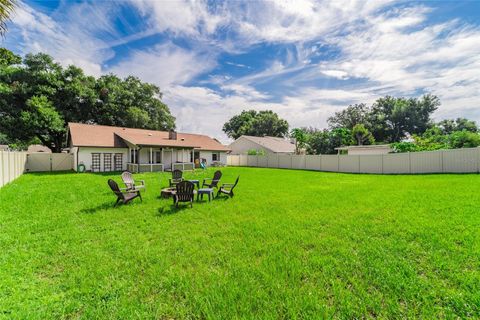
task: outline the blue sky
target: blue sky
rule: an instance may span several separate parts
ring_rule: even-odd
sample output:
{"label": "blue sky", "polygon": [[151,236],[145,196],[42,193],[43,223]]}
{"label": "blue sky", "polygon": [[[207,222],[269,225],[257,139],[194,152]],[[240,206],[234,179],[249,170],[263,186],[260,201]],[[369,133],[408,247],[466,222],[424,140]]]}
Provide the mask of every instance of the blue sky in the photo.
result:
{"label": "blue sky", "polygon": [[442,105],[435,115],[436,119],[466,116],[480,122],[480,1],[436,1],[420,2],[398,1],[312,1],[308,0],[256,2],[172,1],[125,0],[121,1],[23,1],[14,16],[3,45],[20,54],[31,52],[47,52],[63,65],[76,64],[89,74],[97,76],[111,72],[124,76],[131,74],[158,85],[164,94],[163,98],[177,118],[178,130],[208,134],[228,142],[221,130],[224,122],[244,109],[271,109],[289,121],[291,127],[303,126],[324,127],[329,116],[352,103],[370,103],[383,95],[410,96],[432,93],[440,97]]}

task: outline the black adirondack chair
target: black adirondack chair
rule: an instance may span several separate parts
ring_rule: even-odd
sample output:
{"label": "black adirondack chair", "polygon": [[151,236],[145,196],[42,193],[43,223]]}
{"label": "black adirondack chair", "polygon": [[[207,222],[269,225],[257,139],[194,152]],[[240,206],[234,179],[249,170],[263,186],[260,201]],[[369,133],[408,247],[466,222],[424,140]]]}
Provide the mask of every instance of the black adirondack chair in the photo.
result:
{"label": "black adirondack chair", "polygon": [[117,206],[119,202],[126,204],[132,200],[138,197],[139,197],[142,202],[142,198],[139,190],[130,191],[126,190],[122,190],[114,180],[110,179],[108,181],[108,185],[109,185],[111,189],[117,197],[117,198],[116,202],[114,206],[115,207]]}
{"label": "black adirondack chair", "polygon": [[121,176],[123,182],[124,182],[127,191],[134,191],[142,189],[145,189],[145,184],[144,180],[138,180],[138,182],[133,179],[132,173],[128,171],[124,171]]}
{"label": "black adirondack chair", "polygon": [[235,196],[233,191],[239,181],[239,176],[238,176],[234,184],[228,183],[222,184],[222,185],[218,191],[217,196],[217,197],[221,194],[225,194],[231,197]]}
{"label": "black adirondack chair", "polygon": [[176,184],[176,191],[174,195],[174,203],[177,208],[180,202],[190,202],[190,206],[193,207],[194,193],[194,187],[195,187],[194,183],[193,183],[189,181],[182,181]]}
{"label": "black adirondack chair", "polygon": [[202,184],[202,188],[206,187],[205,186],[209,188],[218,188],[218,184],[222,176],[222,172],[218,170],[214,173],[214,174],[213,178],[206,178],[204,179]]}
{"label": "black adirondack chair", "polygon": [[169,185],[170,187],[174,187],[176,185],[180,182],[183,181],[183,172],[180,170],[177,169],[172,171],[172,177],[173,178],[169,179]]}

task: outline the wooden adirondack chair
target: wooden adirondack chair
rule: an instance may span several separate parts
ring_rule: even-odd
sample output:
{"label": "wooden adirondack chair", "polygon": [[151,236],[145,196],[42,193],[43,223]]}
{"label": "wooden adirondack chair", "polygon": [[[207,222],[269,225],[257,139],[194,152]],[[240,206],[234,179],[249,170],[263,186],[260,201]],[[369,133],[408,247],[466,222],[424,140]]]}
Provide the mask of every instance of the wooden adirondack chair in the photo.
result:
{"label": "wooden adirondack chair", "polygon": [[176,185],[182,181],[183,181],[183,172],[180,170],[177,169],[172,171],[172,177],[173,178],[169,179],[169,186],[172,187],[176,186]]}
{"label": "wooden adirondack chair", "polygon": [[109,185],[111,189],[117,197],[116,203],[115,203],[114,207],[116,207],[120,201],[124,204],[126,204],[132,200],[138,197],[139,197],[142,202],[142,198],[139,190],[131,190],[129,191],[120,189],[118,185],[114,180],[110,179],[108,181],[108,185]]}
{"label": "wooden adirondack chair", "polygon": [[177,184],[176,185],[176,191],[174,194],[174,203],[176,207],[178,207],[178,203],[183,202],[190,202],[190,206],[193,207],[194,193],[195,184],[189,181],[182,181]]}
{"label": "wooden adirondack chair", "polygon": [[217,198],[221,193],[224,194],[225,194],[231,197],[235,196],[234,195],[233,191],[239,181],[239,176],[238,176],[234,184],[228,183],[222,184],[217,194]]}
{"label": "wooden adirondack chair", "polygon": [[128,171],[124,171],[121,176],[123,182],[124,182],[127,191],[138,190],[138,191],[142,189],[145,190],[145,184],[144,180],[138,180],[138,182],[136,182],[133,178],[132,173]]}
{"label": "wooden adirondack chair", "polygon": [[218,184],[222,176],[222,172],[218,170],[214,173],[214,174],[213,178],[206,178],[204,179],[202,184],[202,188],[206,187],[205,186],[209,188],[218,188]]}

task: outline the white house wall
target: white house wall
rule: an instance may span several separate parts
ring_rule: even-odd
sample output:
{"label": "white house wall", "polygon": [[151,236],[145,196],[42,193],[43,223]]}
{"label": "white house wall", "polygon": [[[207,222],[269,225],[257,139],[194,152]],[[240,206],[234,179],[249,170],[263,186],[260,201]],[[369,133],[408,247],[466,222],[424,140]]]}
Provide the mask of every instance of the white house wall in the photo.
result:
{"label": "white house wall", "polygon": [[84,164],[87,171],[91,171],[92,157],[91,153],[100,153],[100,171],[103,172],[104,170],[104,162],[103,153],[112,153],[112,169],[113,167],[113,158],[115,153],[122,153],[122,170],[126,170],[127,166],[128,158],[128,148],[106,148],[84,147],[78,147],[76,151],[73,152],[76,165],[74,166],[74,170],[77,170],[77,165],[80,164]]}
{"label": "white house wall", "polygon": [[[200,151],[200,159],[206,159],[207,163],[207,165],[211,165],[213,161],[212,160],[212,153],[217,151]],[[227,161],[227,156],[226,152],[219,152],[220,154],[220,158],[218,162],[220,162],[225,165],[226,165]]]}

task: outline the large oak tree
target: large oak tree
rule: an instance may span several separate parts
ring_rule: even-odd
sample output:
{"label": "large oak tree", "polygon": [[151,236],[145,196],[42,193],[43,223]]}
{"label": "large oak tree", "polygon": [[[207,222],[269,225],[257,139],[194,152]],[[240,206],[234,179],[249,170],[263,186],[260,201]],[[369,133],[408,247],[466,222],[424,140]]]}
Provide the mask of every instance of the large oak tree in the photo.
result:
{"label": "large oak tree", "polygon": [[82,69],[74,66],[62,67],[46,54],[27,54],[24,60],[4,48],[0,52],[0,134],[11,143],[28,143],[34,141],[40,142],[58,153],[66,142],[66,123],[71,122],[78,122],[163,130],[175,129],[175,119],[171,114],[169,108],[161,101],[162,95],[159,88],[152,84],[144,83],[135,77],[120,78],[112,74],[96,78],[85,75]]}

